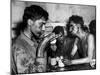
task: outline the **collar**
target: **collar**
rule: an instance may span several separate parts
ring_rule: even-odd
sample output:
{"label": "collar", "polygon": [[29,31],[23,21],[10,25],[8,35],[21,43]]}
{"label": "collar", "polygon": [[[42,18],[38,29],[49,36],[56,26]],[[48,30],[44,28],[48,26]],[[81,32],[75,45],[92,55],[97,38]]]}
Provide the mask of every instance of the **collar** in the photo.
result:
{"label": "collar", "polygon": [[38,37],[33,33],[32,34],[32,39],[30,40],[35,41],[39,43],[40,42],[40,38]]}
{"label": "collar", "polygon": [[[34,42],[28,37],[23,33],[21,33],[21,39],[23,39],[27,42],[32,46],[34,46]],[[36,42],[35,38],[34,41]]]}

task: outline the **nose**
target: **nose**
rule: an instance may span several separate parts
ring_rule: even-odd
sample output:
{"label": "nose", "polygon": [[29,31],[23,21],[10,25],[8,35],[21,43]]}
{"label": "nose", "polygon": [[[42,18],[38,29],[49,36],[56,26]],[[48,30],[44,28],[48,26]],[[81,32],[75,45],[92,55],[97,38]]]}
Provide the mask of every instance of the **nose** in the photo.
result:
{"label": "nose", "polygon": [[45,30],[45,26],[43,24],[42,29],[43,32]]}

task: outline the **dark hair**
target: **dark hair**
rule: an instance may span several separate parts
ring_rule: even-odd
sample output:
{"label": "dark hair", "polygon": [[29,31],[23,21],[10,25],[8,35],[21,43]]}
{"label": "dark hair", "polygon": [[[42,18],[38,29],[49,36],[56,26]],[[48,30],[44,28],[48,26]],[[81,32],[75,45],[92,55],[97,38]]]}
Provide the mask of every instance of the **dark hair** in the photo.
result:
{"label": "dark hair", "polygon": [[84,24],[84,22],[83,17],[76,15],[72,15],[69,19],[67,26],[66,25],[68,32],[69,30],[71,21],[72,22],[73,22],[77,24],[80,24],[82,29],[82,30],[87,31],[88,31],[88,29]]}
{"label": "dark hair", "polygon": [[84,22],[82,17],[77,15],[72,15],[69,19],[69,23],[72,21],[77,24],[85,25],[84,24]]}
{"label": "dark hair", "polygon": [[89,25],[90,34],[91,33],[95,35],[96,33],[96,20],[92,20]]}
{"label": "dark hair", "polygon": [[36,5],[32,5],[30,6],[25,8],[23,16],[23,21],[18,23],[17,24],[16,28],[14,29],[17,36],[19,35],[21,31],[24,31],[27,27],[27,20],[30,19],[34,20],[34,21],[43,17],[45,20],[48,20],[48,16],[49,16],[47,11],[46,11],[41,7]]}
{"label": "dark hair", "polygon": [[27,26],[27,20],[29,19],[36,20],[42,18],[42,17],[46,20],[48,20],[48,12],[44,10],[44,9],[39,6],[35,5],[31,5],[30,7],[26,7],[24,11],[23,19],[24,27],[25,29]]}
{"label": "dark hair", "polygon": [[56,33],[54,34],[59,34],[61,32],[64,36],[64,28],[61,26],[56,26],[53,30],[52,32]]}

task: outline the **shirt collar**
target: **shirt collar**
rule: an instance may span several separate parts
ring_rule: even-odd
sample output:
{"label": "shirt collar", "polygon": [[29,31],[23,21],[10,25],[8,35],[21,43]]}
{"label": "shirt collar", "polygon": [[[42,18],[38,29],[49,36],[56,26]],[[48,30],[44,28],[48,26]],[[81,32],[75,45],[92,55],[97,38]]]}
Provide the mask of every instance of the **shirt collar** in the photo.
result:
{"label": "shirt collar", "polygon": [[[32,46],[34,45],[34,42],[23,33],[21,33],[21,39],[24,39],[26,41]],[[36,42],[35,38],[34,41]]]}

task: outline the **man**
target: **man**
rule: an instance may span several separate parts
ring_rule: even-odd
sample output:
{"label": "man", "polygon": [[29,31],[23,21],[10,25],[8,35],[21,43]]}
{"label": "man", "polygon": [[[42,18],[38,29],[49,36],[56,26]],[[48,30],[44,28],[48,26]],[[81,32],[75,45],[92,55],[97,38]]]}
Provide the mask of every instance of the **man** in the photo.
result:
{"label": "man", "polygon": [[[41,72],[45,72],[46,70],[46,59],[45,54],[47,53],[43,52],[43,50],[45,47],[48,41],[53,37],[54,37],[54,34],[51,35],[51,36],[44,38],[45,39],[41,42],[38,42],[39,38],[41,34],[43,25],[45,24],[48,19],[48,15],[47,11],[46,11],[42,8],[39,6],[35,5],[31,5],[31,6],[25,8],[23,17],[23,21],[20,26],[20,34],[15,41],[12,47],[11,60],[11,67],[12,73],[18,74],[21,73],[28,73]],[[37,52],[37,56],[36,58],[36,54]]]}
{"label": "man", "polygon": [[71,60],[71,64],[69,65],[73,65],[75,66],[71,69],[73,70],[82,70],[95,68],[95,66],[91,65],[91,63],[95,65],[95,59],[93,59],[93,53],[95,50],[94,49],[95,47],[94,42],[94,38],[92,34],[88,33],[86,27],[84,26],[84,22],[83,17],[75,15],[72,15],[69,19],[68,26],[69,24],[69,31],[70,31],[72,35],[76,36],[75,43],[74,41],[74,46],[72,50],[71,56],[73,56],[74,57],[77,52],[79,57],[80,58],[76,58]]}

